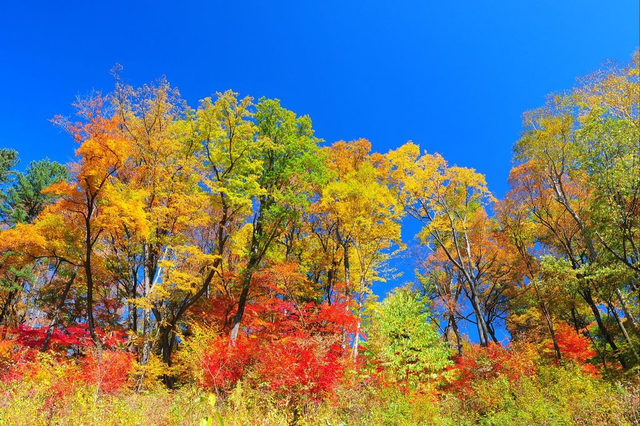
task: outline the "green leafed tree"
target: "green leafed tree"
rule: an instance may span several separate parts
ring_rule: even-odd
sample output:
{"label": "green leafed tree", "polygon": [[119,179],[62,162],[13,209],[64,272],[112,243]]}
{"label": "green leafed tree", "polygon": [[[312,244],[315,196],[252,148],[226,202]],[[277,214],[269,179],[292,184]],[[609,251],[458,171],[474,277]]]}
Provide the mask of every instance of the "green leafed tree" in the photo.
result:
{"label": "green leafed tree", "polygon": [[41,191],[54,184],[69,179],[69,171],[66,166],[57,162],[45,159],[38,161],[32,161],[24,172],[16,172],[15,177],[9,185],[0,206],[0,214],[5,222],[12,223],[32,223],[46,206],[54,201],[53,195]]}
{"label": "green leafed tree", "polygon": [[0,151],[0,185],[8,182],[9,176],[9,171],[18,163],[17,152],[14,150],[8,149],[3,147]]}
{"label": "green leafed tree", "polygon": [[452,364],[449,358],[452,352],[448,344],[442,341],[439,334],[431,320],[431,315],[428,307],[424,300],[415,292],[408,288],[401,288],[388,295],[383,302],[374,304],[371,308],[372,312],[368,329],[367,346],[369,352],[375,355],[390,374],[392,381],[403,382],[413,387],[417,387],[429,383],[435,383],[447,378],[446,368]]}

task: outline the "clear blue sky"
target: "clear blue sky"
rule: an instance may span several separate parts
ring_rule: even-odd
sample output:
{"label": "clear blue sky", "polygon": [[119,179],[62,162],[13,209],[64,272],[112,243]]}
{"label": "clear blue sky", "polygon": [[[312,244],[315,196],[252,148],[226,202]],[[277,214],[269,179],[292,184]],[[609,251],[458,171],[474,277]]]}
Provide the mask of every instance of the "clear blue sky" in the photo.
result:
{"label": "clear blue sky", "polygon": [[[124,65],[124,77],[135,86],[165,75],[192,105],[205,96],[230,88],[244,95],[278,97],[287,108],[311,116],[318,136],[329,142],[365,137],[371,140],[375,151],[385,152],[411,139],[430,152],[439,151],[451,163],[475,168],[487,175],[490,187],[499,198],[504,194],[511,161],[511,146],[520,134],[522,112],[540,105],[546,94],[570,88],[578,76],[591,72],[607,59],[627,61],[640,42],[638,0],[591,1],[546,0],[468,1],[395,0],[386,2],[310,1],[120,1],[9,1],[0,8],[0,146],[18,149],[23,165],[46,156],[65,163],[73,158],[74,142],[47,121],[56,114],[72,115],[71,101],[95,89],[107,92],[114,86],[109,71],[116,62]],[[409,241],[416,228],[408,225],[405,234]],[[375,287],[380,294],[397,282]],[[400,263],[400,269],[412,270],[412,266]]]}

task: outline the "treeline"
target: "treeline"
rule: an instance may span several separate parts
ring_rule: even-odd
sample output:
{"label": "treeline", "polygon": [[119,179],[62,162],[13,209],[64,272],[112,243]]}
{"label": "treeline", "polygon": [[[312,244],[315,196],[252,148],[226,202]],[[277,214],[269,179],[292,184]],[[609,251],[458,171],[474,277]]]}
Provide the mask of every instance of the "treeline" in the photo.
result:
{"label": "treeline", "polygon": [[[608,67],[580,80],[572,91],[550,96],[545,106],[525,114],[523,135],[515,145],[515,164],[509,176],[510,190],[501,201],[492,196],[483,175],[472,169],[448,164],[440,155],[427,153],[411,142],[384,154],[372,153],[370,142],[363,139],[326,145],[315,135],[310,118],[285,109],[278,100],[243,98],[228,90],[189,106],[166,80],[134,89],[117,77],[114,92],[77,102],[78,117],[53,119],[77,142],[76,159],[69,167],[47,160],[33,162],[22,172],[16,171],[17,152],[0,150],[1,219],[0,244],[0,318],[7,365],[18,366],[18,354],[50,352],[94,365],[116,357],[137,390],[160,378],[169,387],[196,378],[201,385],[225,395],[241,381],[268,388],[292,404],[327,395],[350,379],[354,387],[390,383],[401,389],[441,389],[452,384],[467,389],[477,357],[502,358],[498,330],[506,326],[512,337],[511,348],[524,347],[548,365],[577,364],[586,373],[618,376],[633,373],[640,363],[640,83],[640,54],[629,64]],[[417,237],[422,247],[417,282],[377,302],[371,291],[372,283],[394,276],[388,261],[406,248],[401,239],[401,223],[415,219],[423,225]],[[489,352],[478,352],[463,331],[469,324],[477,330],[478,344]]]}

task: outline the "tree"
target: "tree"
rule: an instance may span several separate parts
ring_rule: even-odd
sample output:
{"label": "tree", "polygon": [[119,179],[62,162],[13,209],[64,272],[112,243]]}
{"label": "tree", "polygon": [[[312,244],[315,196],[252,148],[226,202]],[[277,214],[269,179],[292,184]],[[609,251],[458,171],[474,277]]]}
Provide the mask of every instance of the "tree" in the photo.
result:
{"label": "tree", "polygon": [[32,223],[44,209],[48,205],[52,204],[56,199],[50,194],[42,192],[51,185],[70,179],[69,172],[67,167],[59,163],[45,159],[31,162],[24,173],[16,172],[13,180],[6,191],[0,206],[0,213],[5,224],[26,223]]}
{"label": "tree", "polygon": [[17,151],[5,148],[1,148],[0,151],[0,185],[7,183],[9,179],[9,175],[10,171],[18,162]]}
{"label": "tree", "polygon": [[[19,223],[32,224],[46,207],[55,202],[55,197],[42,192],[49,186],[68,179],[69,175],[67,167],[55,162],[46,159],[41,161],[34,161],[28,166],[25,172],[15,172],[14,176],[2,197],[0,207],[0,216],[5,225],[12,227]],[[15,263],[8,257],[21,257],[18,253],[4,252],[4,261],[12,265],[5,269],[6,275],[1,281],[6,294],[0,313],[0,325],[4,321],[12,307],[20,297],[20,293],[29,279],[33,278],[34,264],[32,259],[23,259]],[[43,263],[41,260],[35,263]]]}
{"label": "tree", "polygon": [[258,177],[259,190],[252,198],[251,236],[247,252],[248,259],[240,276],[241,290],[230,335],[232,342],[236,340],[246,305],[253,275],[276,239],[291,223],[299,218],[297,207],[307,205],[310,197],[310,183],[321,179],[322,157],[308,116],[298,117],[293,112],[283,108],[278,100],[261,99],[256,106],[255,120],[258,131],[257,142],[260,148],[250,160],[260,165]]}
{"label": "tree", "polygon": [[[119,180],[141,204],[145,226],[141,232],[129,227],[118,228],[110,237],[112,253],[110,266],[129,298],[129,328],[135,334],[138,328],[138,309],[143,308],[141,365],[148,364],[151,353],[153,326],[158,327],[158,346],[166,365],[170,366],[177,325],[186,311],[203,293],[193,290],[193,280],[176,282],[173,278],[181,274],[184,268],[200,267],[206,270],[211,261],[200,248],[199,241],[193,238],[195,230],[207,224],[207,217],[201,214],[207,199],[200,186],[202,179],[196,154],[199,148],[196,133],[195,115],[165,79],[138,89],[122,84],[116,73],[116,89],[113,99],[116,110],[115,118],[121,123],[121,135],[130,146],[127,161],[117,174]],[[189,264],[185,264],[185,255],[188,251],[193,258]],[[156,323],[152,324],[152,312]]]}
{"label": "tree", "polygon": [[72,166],[73,179],[68,182],[60,182],[48,188],[45,192],[61,199],[47,213],[59,215],[64,226],[77,229],[82,238],[78,242],[82,250],[77,259],[66,259],[72,264],[82,268],[86,287],[86,312],[88,328],[92,339],[96,345],[102,344],[96,332],[96,324],[94,308],[94,293],[97,285],[106,284],[104,280],[104,259],[96,256],[101,239],[112,230],[122,227],[133,229],[137,232],[144,232],[145,225],[141,202],[129,196],[127,189],[118,184],[116,173],[124,167],[131,148],[129,141],[120,135],[120,120],[116,117],[110,117],[104,113],[104,99],[99,96],[77,103],[78,115],[84,120],[73,124],[62,117],[56,117],[55,122],[67,130],[81,146],[75,151],[80,160]]}
{"label": "tree", "polygon": [[492,224],[484,208],[495,200],[487,188],[484,176],[470,169],[447,165],[446,161],[439,155],[420,154],[419,146],[408,143],[386,155],[388,177],[407,213],[424,224],[419,236],[422,243],[436,249],[441,249],[456,270],[465,284],[474,314],[481,344],[487,346],[490,336],[497,341],[492,325],[500,299],[501,287],[498,282],[492,282],[488,275],[489,270],[500,280],[505,274],[499,253],[500,244],[492,238]]}
{"label": "tree", "polygon": [[[366,295],[373,281],[385,279],[379,275],[379,268],[389,256],[388,250],[394,245],[401,246],[399,220],[402,215],[402,208],[392,192],[384,181],[380,169],[376,168],[373,159],[380,156],[370,154],[371,142],[361,139],[347,143],[343,141],[337,142],[328,149],[329,168],[334,171],[334,177],[323,189],[320,205],[332,218],[336,240],[342,248],[344,266],[345,296],[348,300],[353,296],[356,303],[356,318],[360,318]],[[360,335],[360,321],[357,323],[352,350],[353,359],[357,360]],[[358,262],[355,269],[358,285],[351,289],[352,258]]]}
{"label": "tree", "polygon": [[390,372],[393,381],[403,383],[415,388],[422,386],[428,383],[435,383],[447,377],[446,368],[453,364],[450,360],[451,350],[448,344],[442,342],[438,333],[431,321],[431,316],[426,304],[417,294],[408,288],[401,288],[388,295],[383,302],[373,306],[372,320],[367,329],[367,349],[381,361],[381,365]]}
{"label": "tree", "polygon": [[[575,108],[571,97],[556,96],[544,107],[525,114],[525,133],[516,146],[516,159],[527,161],[514,170],[512,182],[516,184],[514,191],[524,193],[532,215],[541,226],[542,233],[538,237],[569,261],[578,278],[576,290],[590,309],[601,334],[622,365],[626,364],[613,334],[606,325],[596,299],[604,296],[610,311],[615,312],[611,300],[597,283],[602,273],[602,251],[599,247],[592,207],[598,194],[590,185],[588,176],[582,166],[589,163],[581,161],[579,145],[576,139],[579,120],[573,115]],[[633,345],[622,322],[616,322],[632,349]],[[634,348],[633,355],[640,360]]]}

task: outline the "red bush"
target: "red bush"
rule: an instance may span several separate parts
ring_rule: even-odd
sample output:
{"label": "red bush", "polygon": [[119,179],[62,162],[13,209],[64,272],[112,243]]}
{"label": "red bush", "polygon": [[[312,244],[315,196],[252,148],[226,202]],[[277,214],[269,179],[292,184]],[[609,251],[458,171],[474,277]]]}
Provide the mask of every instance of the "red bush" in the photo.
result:
{"label": "red bush", "polygon": [[[560,350],[561,356],[564,361],[569,361],[581,366],[584,372],[594,375],[598,372],[596,366],[587,362],[598,354],[592,349],[591,344],[588,338],[576,332],[575,329],[567,324],[559,324],[556,328],[556,339]],[[553,347],[553,343],[549,343],[545,346],[551,350]]]}
{"label": "red bush", "polygon": [[252,362],[255,355],[255,342],[242,336],[236,341],[235,345],[230,345],[228,337],[221,336],[213,342],[204,357],[201,366],[204,372],[202,385],[215,390],[217,392],[222,392],[231,389],[243,376]]}
{"label": "red bush", "polygon": [[334,305],[309,303],[298,305],[278,297],[274,297],[262,303],[248,306],[245,314],[247,335],[241,335],[233,345],[224,337],[220,337],[213,342],[202,360],[203,385],[218,391],[228,391],[242,378],[251,381],[253,386],[267,388],[283,400],[288,401],[297,398],[318,399],[335,388],[342,378],[348,357],[341,347],[342,331],[355,329],[355,319],[345,304]]}
{"label": "red bush", "polygon": [[511,381],[517,381],[523,376],[533,376],[537,374],[536,363],[534,357],[535,350],[529,345],[521,345],[517,348],[506,348],[494,343],[490,343],[486,348],[476,344],[468,346],[463,355],[454,357],[455,364],[451,369],[457,370],[457,376],[452,385],[453,389],[461,393],[473,392],[472,385],[474,381],[494,378],[500,375],[506,376]]}
{"label": "red bush", "polygon": [[101,351],[93,350],[88,356],[84,357],[81,361],[82,380],[96,386],[101,393],[112,394],[122,390],[127,384],[134,359],[132,354],[127,352],[108,350]]}

